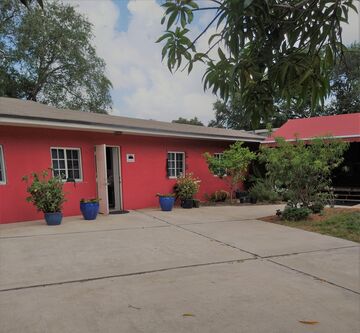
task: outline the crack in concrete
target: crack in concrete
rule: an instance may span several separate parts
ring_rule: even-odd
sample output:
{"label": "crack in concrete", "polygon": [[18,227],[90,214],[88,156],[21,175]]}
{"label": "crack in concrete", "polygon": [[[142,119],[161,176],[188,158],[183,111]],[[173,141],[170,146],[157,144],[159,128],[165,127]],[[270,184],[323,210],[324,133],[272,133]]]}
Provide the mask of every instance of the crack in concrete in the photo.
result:
{"label": "crack in concrete", "polygon": [[224,264],[228,264],[241,263],[245,261],[258,259],[256,258],[245,258],[243,259],[238,259],[223,261],[212,262],[195,264],[170,267],[151,270],[128,273],[126,273],[109,275],[90,278],[77,279],[57,282],[52,282],[32,285],[15,287],[10,288],[0,289],[0,292],[5,292],[36,288],[63,285],[68,284],[88,282],[107,279],[116,278],[149,274],[154,273],[163,272],[172,270],[183,269],[206,266]]}
{"label": "crack in concrete", "polygon": [[[199,236],[243,252],[252,255],[252,258],[213,262],[212,262],[179,266],[129,273],[118,274],[102,276],[90,278],[79,279],[57,282],[39,284],[2,289],[0,289],[0,292],[6,292],[44,287],[54,286],[77,283],[81,283],[93,281],[132,276],[142,275],[173,270],[207,266],[213,265],[226,264],[241,263],[245,261],[256,260],[264,260],[301,274],[342,289],[360,295],[360,292],[351,289],[337,284],[319,277],[277,262],[271,259],[296,255],[320,252],[325,252],[348,248],[359,247],[359,245],[346,246],[333,248],[307,251],[282,254],[277,255],[263,256],[257,254],[240,248],[228,243],[226,243],[217,239],[186,228],[185,225],[200,224],[205,224],[210,222],[201,223],[182,224],[178,225],[148,214],[142,211],[137,211],[137,213],[142,214],[155,220],[166,223],[166,225],[143,227],[119,228],[114,229],[83,231],[78,231],[65,233],[53,234],[31,235],[0,237],[0,239],[7,239],[20,238],[55,235],[63,235],[83,233],[102,232],[125,230],[131,230],[146,229],[168,227],[172,226],[179,229]],[[233,220],[213,221],[209,223],[239,222],[244,221],[255,220],[257,219],[245,219],[241,220]]]}
{"label": "crack in concrete", "polygon": [[360,245],[351,245],[349,246],[345,246],[332,248],[313,250],[307,251],[297,252],[282,254],[265,256],[261,256],[261,258],[266,259],[285,257],[290,256],[297,255],[314,253],[321,252],[326,252],[334,250],[344,249],[351,248],[360,248]]}
{"label": "crack in concrete", "polygon": [[169,227],[169,225],[159,225],[155,226],[146,226],[138,227],[118,228],[106,229],[96,230],[82,231],[78,231],[59,233],[40,234],[30,235],[9,236],[0,236],[0,240],[4,239],[8,239],[25,238],[31,237],[52,236],[59,236],[63,235],[80,234],[94,233],[99,232],[118,231],[139,230],[143,229],[160,228]]}
{"label": "crack in concrete", "polygon": [[[162,222],[166,223],[171,226],[178,228],[178,229],[186,231],[208,239],[212,241],[214,241],[221,244],[232,248],[246,253],[254,256],[255,257],[261,257],[256,254],[251,252],[237,247],[231,244],[223,242],[217,239],[213,238],[209,236],[204,235],[198,232],[190,230],[184,227],[182,226],[184,225],[177,225],[160,218],[156,217],[152,217]],[[142,213],[146,216],[150,216],[144,213]]]}
{"label": "crack in concrete", "polygon": [[[309,253],[316,252],[336,250],[345,248],[360,247],[356,245],[319,250],[316,250],[300,252],[288,254],[284,254],[271,256],[262,256],[242,249],[232,245],[213,238],[191,230],[185,228],[180,225],[180,226],[159,218],[154,217],[157,219],[168,224],[183,230],[193,233],[211,240],[233,248],[253,255],[255,260],[259,259],[263,259],[268,261],[279,265],[289,269],[313,278],[320,281],[325,282],[329,284],[360,295],[360,293],[356,291],[331,282],[308,273],[298,270],[286,265],[275,262],[270,258],[282,257]],[[147,214],[143,214],[147,216]]]}
{"label": "crack in concrete", "polygon": [[296,272],[301,274],[312,278],[318,281],[324,282],[342,289],[349,291],[358,295],[360,295],[360,292],[356,291],[351,289],[337,284],[330,281],[308,273],[302,271],[286,265],[284,264],[279,263],[270,259],[264,259],[267,261],[275,264],[285,268]]}

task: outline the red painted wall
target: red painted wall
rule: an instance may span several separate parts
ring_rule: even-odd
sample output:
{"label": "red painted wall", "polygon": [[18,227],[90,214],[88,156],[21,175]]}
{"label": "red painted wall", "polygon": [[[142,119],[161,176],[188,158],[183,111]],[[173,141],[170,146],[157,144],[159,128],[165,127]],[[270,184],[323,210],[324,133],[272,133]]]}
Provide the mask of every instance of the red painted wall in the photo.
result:
{"label": "red painted wall", "polygon": [[[121,163],[123,199],[124,209],[135,209],[158,206],[158,201],[154,194],[171,192],[175,180],[166,178],[166,160],[168,151],[184,151],[186,155],[187,172],[192,172],[201,179],[200,193],[196,196],[201,200],[205,200],[204,194],[213,192],[220,189],[227,189],[226,183],[209,172],[202,154],[207,151],[213,153],[223,151],[230,143],[201,140],[164,138],[108,134],[88,132],[5,126],[0,126],[0,144],[3,148],[6,170],[7,183],[0,186],[0,223],[7,223],[39,219],[43,218],[43,214],[37,212],[33,205],[25,201],[26,195],[26,184],[22,181],[22,177],[34,171],[38,172],[51,167],[50,147],[72,147],[81,149],[83,181],[75,184],[67,182],[64,187],[66,194],[67,201],[64,205],[63,212],[65,216],[80,215],[79,206],[79,200],[83,198],[96,197],[96,190],[94,146],[98,144],[116,145],[121,147]],[[126,163],[126,153],[134,153],[136,157],[136,163]]]}

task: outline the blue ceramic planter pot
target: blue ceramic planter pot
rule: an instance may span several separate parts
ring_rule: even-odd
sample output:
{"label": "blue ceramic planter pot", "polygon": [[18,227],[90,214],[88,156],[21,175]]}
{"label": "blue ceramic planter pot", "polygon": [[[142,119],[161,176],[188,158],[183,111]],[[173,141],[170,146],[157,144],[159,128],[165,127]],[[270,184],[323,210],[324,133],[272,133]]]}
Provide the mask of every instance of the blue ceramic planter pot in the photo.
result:
{"label": "blue ceramic planter pot", "polygon": [[175,199],[174,197],[159,197],[159,201],[160,205],[162,211],[171,211],[174,205]]}
{"label": "blue ceramic planter pot", "polygon": [[81,202],[80,205],[80,209],[85,220],[95,220],[98,214],[99,210],[99,203],[97,202]]}
{"label": "blue ceramic planter pot", "polygon": [[62,220],[62,218],[63,216],[61,212],[57,212],[53,213],[44,213],[44,217],[47,224],[48,225],[52,226],[53,225],[60,225]]}

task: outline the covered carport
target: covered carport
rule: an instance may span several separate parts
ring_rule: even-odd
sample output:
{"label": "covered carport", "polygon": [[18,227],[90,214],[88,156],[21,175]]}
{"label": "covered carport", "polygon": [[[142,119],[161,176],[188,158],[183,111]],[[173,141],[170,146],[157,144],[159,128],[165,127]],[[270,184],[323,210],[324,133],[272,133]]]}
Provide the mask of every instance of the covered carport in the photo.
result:
{"label": "covered carport", "polygon": [[360,113],[354,113],[350,114],[346,114],[306,118],[294,119],[289,120],[262,143],[268,145],[275,145],[275,137],[281,137],[290,142],[294,142],[297,140],[309,141],[314,138],[319,137],[331,137],[348,142],[350,144],[349,148],[344,155],[344,161],[340,167],[333,172],[332,180],[336,197],[339,204],[347,204],[351,205],[360,203]]}

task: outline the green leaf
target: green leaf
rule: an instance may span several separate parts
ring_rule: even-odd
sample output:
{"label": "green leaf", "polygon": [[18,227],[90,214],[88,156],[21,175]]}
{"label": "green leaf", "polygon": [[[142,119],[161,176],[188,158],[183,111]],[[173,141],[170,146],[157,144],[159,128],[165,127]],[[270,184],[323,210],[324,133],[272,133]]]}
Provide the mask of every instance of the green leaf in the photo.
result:
{"label": "green leaf", "polygon": [[245,9],[251,5],[252,4],[254,0],[245,0],[244,3],[244,9]]}
{"label": "green leaf", "polygon": [[168,20],[167,26],[167,30],[169,30],[169,29],[173,24],[178,15],[178,11],[176,10],[174,10],[170,16]]}
{"label": "green leaf", "polygon": [[186,25],[186,18],[185,13],[183,10],[181,13],[181,25],[183,29]]}

